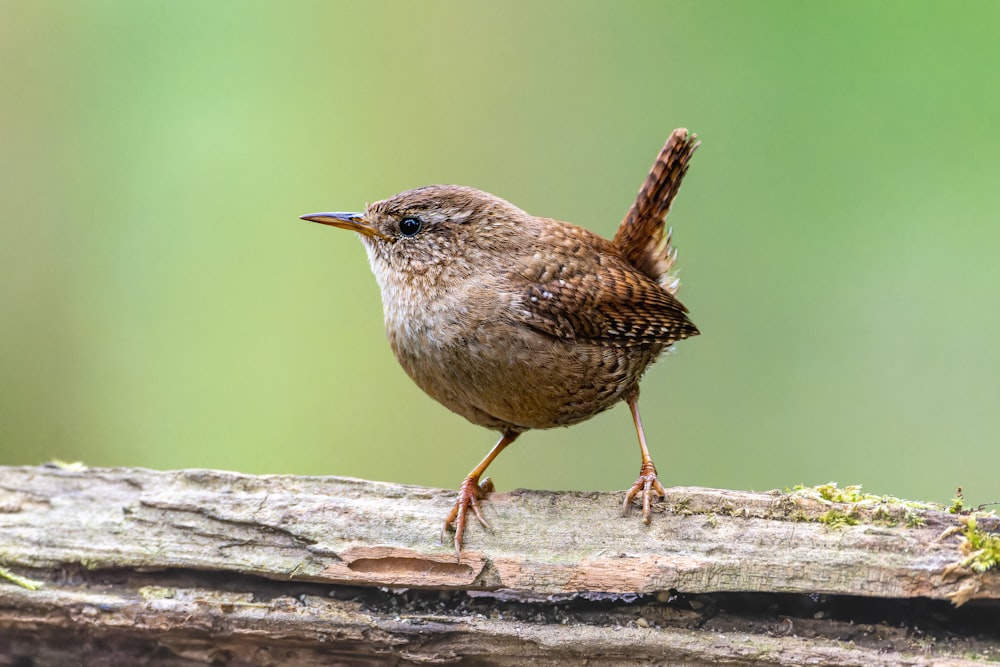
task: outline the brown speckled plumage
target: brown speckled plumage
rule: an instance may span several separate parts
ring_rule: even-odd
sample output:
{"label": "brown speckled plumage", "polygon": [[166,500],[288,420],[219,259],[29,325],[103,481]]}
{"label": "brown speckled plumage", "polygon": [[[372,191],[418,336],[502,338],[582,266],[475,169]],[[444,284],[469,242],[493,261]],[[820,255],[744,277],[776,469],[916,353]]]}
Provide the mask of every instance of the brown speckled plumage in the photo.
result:
{"label": "brown speckled plumage", "polygon": [[646,368],[671,344],[699,333],[674,295],[680,283],[671,270],[677,256],[663,222],[697,143],[685,129],[673,132],[612,242],[568,222],[532,216],[502,199],[472,188],[448,185],[429,186],[407,191],[368,206],[363,213],[315,214],[304,218],[358,231],[382,292],[387,337],[401,366],[426,393],[467,420],[505,434],[494,450],[466,479],[447,524],[456,523],[456,548],[460,550],[468,506],[479,516],[479,477],[498,452],[525,430],[570,425],[587,419],[623,400],[629,401],[639,432],[644,461],[639,480],[625,501],[641,493],[647,521],[651,494],[663,494],[644,443],[637,408],[638,384]]}

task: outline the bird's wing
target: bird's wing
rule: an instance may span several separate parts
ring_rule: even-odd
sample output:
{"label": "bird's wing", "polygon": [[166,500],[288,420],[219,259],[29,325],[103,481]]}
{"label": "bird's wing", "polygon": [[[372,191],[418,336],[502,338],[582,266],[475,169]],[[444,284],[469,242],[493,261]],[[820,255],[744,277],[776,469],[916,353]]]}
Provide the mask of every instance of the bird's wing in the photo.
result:
{"label": "bird's wing", "polygon": [[515,282],[523,289],[514,309],[514,317],[533,329],[558,338],[623,346],[654,343],[667,344],[698,334],[697,327],[686,317],[687,310],[674,296],[643,275],[617,262],[603,262],[599,271],[575,271],[571,265],[549,280],[542,282],[522,278]]}

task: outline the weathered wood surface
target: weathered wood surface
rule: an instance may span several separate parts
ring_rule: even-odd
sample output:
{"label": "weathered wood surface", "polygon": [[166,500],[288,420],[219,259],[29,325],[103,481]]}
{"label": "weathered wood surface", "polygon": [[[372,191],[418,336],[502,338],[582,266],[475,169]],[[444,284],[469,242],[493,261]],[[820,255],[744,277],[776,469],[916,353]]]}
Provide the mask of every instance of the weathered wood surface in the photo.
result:
{"label": "weathered wood surface", "polygon": [[941,538],[943,531],[958,524],[955,516],[940,512],[922,511],[923,526],[863,524],[834,528],[815,520],[835,506],[848,513],[851,507],[793,495],[674,487],[648,527],[636,516],[621,518],[618,493],[526,492],[493,493],[485,507],[496,532],[486,532],[473,522],[461,561],[437,536],[455,492],[351,479],[250,475],[204,470],[166,472],[132,469],[65,470],[40,467],[0,469],[0,553],[8,565],[43,569],[77,562],[88,568],[185,568],[229,571],[278,579],[350,584],[477,590],[507,589],[539,596],[587,591],[645,593],[675,589],[690,593],[734,591],[790,592],[943,599],[975,586],[971,597],[1000,597],[1000,578],[947,569],[962,560],[954,539]]}
{"label": "weathered wood surface", "polygon": [[[601,623],[587,622],[587,611],[573,608],[573,597],[628,601],[636,594],[656,594],[783,593],[890,598],[984,600],[989,614],[1000,594],[1000,576],[955,567],[963,558],[953,534],[958,518],[945,512],[892,505],[831,503],[809,495],[672,488],[647,527],[636,516],[621,518],[618,493],[514,492],[493,494],[484,507],[496,533],[471,526],[461,561],[436,537],[454,492],[350,479],[247,475],[207,470],[76,469],[0,467],[0,566],[45,582],[38,592],[0,582],[0,655],[30,655],[41,661],[75,645],[48,641],[70,629],[80,641],[103,637],[134,661],[154,636],[161,664],[241,661],[257,664],[318,664],[334,656],[352,665],[380,650],[371,662],[464,660],[468,664],[570,664],[588,656],[628,665],[638,659],[704,665],[721,659],[739,664],[965,664],[962,655],[931,646],[923,654],[908,644],[892,655],[866,646],[843,625],[851,643],[808,630],[808,620],[796,620],[787,628],[763,626],[756,632],[706,631],[696,612],[659,607],[604,609]],[[482,617],[467,592],[492,592],[518,609]],[[564,600],[565,615],[529,622],[502,617],[521,614],[532,599],[549,607]],[[399,602],[402,588],[460,592],[466,610],[456,609],[448,592]],[[835,508],[860,522],[835,528],[817,520]],[[90,653],[91,665],[114,651]],[[280,648],[295,658],[281,659],[269,653]]]}

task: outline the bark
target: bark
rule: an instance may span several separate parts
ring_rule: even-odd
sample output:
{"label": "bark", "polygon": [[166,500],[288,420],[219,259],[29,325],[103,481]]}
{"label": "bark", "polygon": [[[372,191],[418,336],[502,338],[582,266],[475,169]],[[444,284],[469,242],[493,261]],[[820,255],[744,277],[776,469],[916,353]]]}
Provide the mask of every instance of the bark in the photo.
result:
{"label": "bark", "polygon": [[[589,657],[605,664],[716,664],[775,665],[813,662],[842,665],[953,664],[1000,654],[1000,575],[972,571],[961,517],[924,505],[870,497],[857,502],[830,502],[814,491],[757,493],[673,487],[647,527],[636,515],[620,517],[620,494],[518,491],[492,494],[483,507],[495,531],[470,526],[461,560],[437,536],[455,492],[343,478],[245,475],[219,471],[0,467],[0,564],[8,573],[41,582],[37,591],[0,578],[0,665],[15,664],[297,664],[404,664],[430,662],[483,665],[576,664]],[[995,519],[979,519],[980,530],[996,530]]]}

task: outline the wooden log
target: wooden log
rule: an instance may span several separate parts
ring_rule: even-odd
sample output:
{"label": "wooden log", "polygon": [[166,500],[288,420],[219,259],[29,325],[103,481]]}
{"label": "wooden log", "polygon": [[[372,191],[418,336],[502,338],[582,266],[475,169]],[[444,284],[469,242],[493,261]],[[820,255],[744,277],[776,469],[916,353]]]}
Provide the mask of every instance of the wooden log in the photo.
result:
{"label": "wooden log", "polygon": [[[963,664],[967,657],[1000,655],[1000,575],[973,571],[960,517],[930,505],[858,496],[856,502],[833,502],[817,490],[760,493],[673,487],[647,527],[637,516],[620,517],[620,493],[494,492],[484,508],[496,532],[471,526],[461,560],[437,536],[453,497],[452,491],[333,477],[255,476],[219,471],[22,467],[0,469],[0,567],[43,583],[39,591],[0,581],[0,666],[22,658],[60,665],[68,655],[87,655],[90,665],[150,660],[149,664],[304,664],[454,661],[472,664],[573,664],[595,655],[611,665],[655,660],[668,664],[803,664]],[[996,530],[994,519],[984,518],[979,530]]]}

